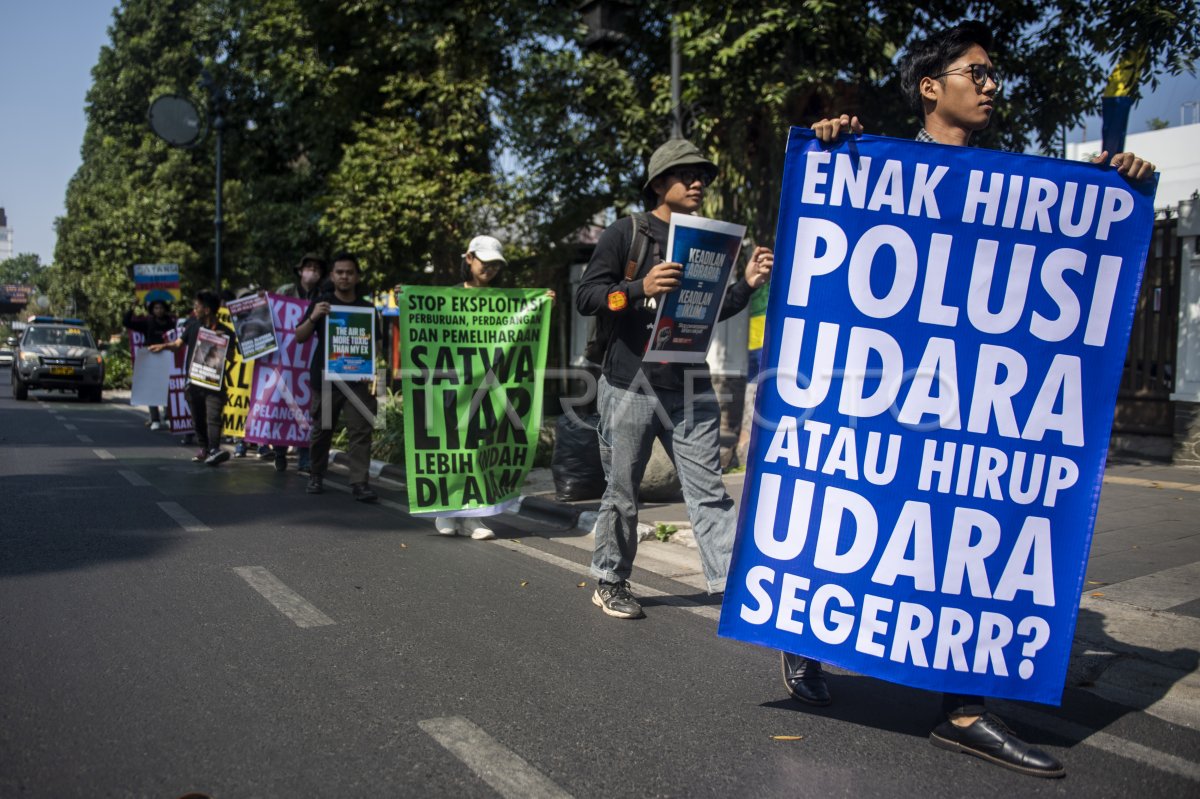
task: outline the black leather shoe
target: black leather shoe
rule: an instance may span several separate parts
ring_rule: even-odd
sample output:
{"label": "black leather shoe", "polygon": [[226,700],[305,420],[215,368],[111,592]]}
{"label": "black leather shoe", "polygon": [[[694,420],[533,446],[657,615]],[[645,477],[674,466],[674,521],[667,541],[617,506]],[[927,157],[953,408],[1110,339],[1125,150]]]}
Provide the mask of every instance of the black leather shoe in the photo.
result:
{"label": "black leather shoe", "polygon": [[378,501],[379,497],[366,483],[361,483],[352,485],[352,494],[355,501],[372,503]]}
{"label": "black leather shoe", "polygon": [[311,494],[319,494],[323,493],[323,477],[315,474],[310,476],[306,489],[306,493]]}
{"label": "black leather shoe", "polygon": [[930,743],[940,748],[976,756],[998,765],[1027,775],[1049,778],[1063,777],[1066,771],[1061,763],[1051,756],[1019,739],[1002,720],[990,713],[985,713],[969,726],[961,727],[948,720],[938,725],[930,734]]}
{"label": "black leather shoe", "polygon": [[783,680],[790,696],[797,701],[814,706],[828,706],[832,701],[822,669],[821,662],[781,651],[781,659]]}

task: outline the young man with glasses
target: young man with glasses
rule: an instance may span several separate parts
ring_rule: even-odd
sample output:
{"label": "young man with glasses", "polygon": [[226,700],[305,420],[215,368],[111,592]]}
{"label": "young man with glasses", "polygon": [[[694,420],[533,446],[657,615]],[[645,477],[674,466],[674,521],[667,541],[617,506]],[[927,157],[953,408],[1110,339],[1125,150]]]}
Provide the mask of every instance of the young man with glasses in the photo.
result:
{"label": "young man with glasses", "polygon": [[[923,126],[915,137],[919,141],[961,146],[968,145],[972,134],[989,126],[1001,82],[987,51],[992,47],[992,33],[980,23],[969,22],[932,35],[911,45],[900,64],[902,91],[923,118]],[[1042,777],[1061,777],[1066,773],[1060,761],[1021,740],[997,717],[985,709],[984,697],[944,694],[943,711],[946,717],[930,734],[931,743],[941,748],[966,753],[1021,773]],[[790,695],[797,701],[816,706],[830,705],[831,697],[819,662],[786,652],[782,654],[783,681]],[[812,128],[821,142],[830,143],[846,132],[858,134],[864,131],[857,117],[843,115],[818,122]],[[1154,165],[1127,152],[1118,154],[1111,159],[1119,174],[1134,182],[1148,178],[1154,173]],[[1108,155],[1104,153],[1094,160],[1100,164]]]}
{"label": "young man with glasses", "polygon": [[[602,233],[575,297],[578,311],[585,316],[608,317],[610,334],[603,356],[597,399],[601,457],[608,482],[595,528],[595,544],[591,572],[599,581],[592,601],[608,615],[627,620],[645,615],[627,586],[638,544],[638,490],[656,437],[674,461],[689,511],[709,591],[723,592],[734,539],[736,513],[722,481],[719,459],[719,408],[706,364],[642,363],[657,311],[656,299],[680,288],[682,264],[664,261],[671,214],[695,214],[701,207],[705,188],[716,177],[717,167],[689,142],[674,138],[652,154],[642,195],[649,213],[619,220]],[[743,277],[728,289],[718,318],[725,319],[745,308],[753,291],[769,279],[773,258],[766,248],[755,249]],[[650,245],[639,263],[632,252],[637,226],[645,225]]]}

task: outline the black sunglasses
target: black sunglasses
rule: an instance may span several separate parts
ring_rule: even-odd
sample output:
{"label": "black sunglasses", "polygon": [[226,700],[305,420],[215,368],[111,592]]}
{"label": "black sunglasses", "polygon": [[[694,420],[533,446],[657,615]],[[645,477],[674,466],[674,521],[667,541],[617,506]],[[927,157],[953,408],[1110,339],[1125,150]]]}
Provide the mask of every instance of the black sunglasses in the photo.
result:
{"label": "black sunglasses", "polygon": [[684,168],[672,169],[666,174],[679,180],[686,185],[690,185],[698,181],[703,185],[708,185],[711,181],[710,172],[701,168]]}
{"label": "black sunglasses", "polygon": [[938,78],[951,74],[956,74],[961,73],[965,70],[969,70],[969,76],[976,86],[984,88],[988,79],[992,81],[998,91],[1001,85],[1001,80],[999,74],[994,68],[990,68],[983,64],[972,64],[961,67],[955,68],[931,77]]}

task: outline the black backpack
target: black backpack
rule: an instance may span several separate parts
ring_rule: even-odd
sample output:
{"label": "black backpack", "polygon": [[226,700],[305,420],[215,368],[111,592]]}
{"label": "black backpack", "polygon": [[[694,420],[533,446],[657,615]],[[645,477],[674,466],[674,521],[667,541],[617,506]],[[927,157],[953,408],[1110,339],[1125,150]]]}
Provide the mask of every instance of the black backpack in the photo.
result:
{"label": "black backpack", "polygon": [[[633,233],[627,257],[627,261],[624,278],[627,282],[632,281],[637,275],[649,251],[651,240],[646,212],[634,212],[630,217],[633,221]],[[592,334],[585,347],[584,356],[588,361],[598,366],[603,365],[604,359],[616,327],[616,317],[610,314],[598,314]]]}

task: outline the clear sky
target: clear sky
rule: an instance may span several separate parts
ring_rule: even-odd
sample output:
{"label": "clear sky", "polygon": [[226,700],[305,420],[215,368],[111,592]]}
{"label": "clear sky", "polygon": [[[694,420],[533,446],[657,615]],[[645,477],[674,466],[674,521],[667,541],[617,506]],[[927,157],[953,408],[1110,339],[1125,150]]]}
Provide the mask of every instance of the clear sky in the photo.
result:
{"label": "clear sky", "polygon": [[6,211],[16,254],[34,252],[47,264],[53,261],[55,218],[63,214],[66,185],[80,164],[80,151],[85,125],[84,102],[101,46],[108,41],[107,31],[115,3],[111,0],[0,0],[0,204]]}
{"label": "clear sky", "polygon": [[[85,125],[84,102],[100,47],[107,42],[112,10],[117,4],[111,0],[0,0],[0,206],[6,209],[9,225],[13,229],[15,253],[35,252],[45,264],[53,261],[55,218],[63,214],[66,185],[80,164],[80,149]],[[1132,112],[1129,132],[1144,132],[1149,118],[1158,117],[1179,126],[1181,102],[1200,99],[1200,77],[1185,76],[1165,82],[1153,96],[1144,98]],[[1099,137],[1100,118],[1094,117],[1067,135],[1070,142]]]}

